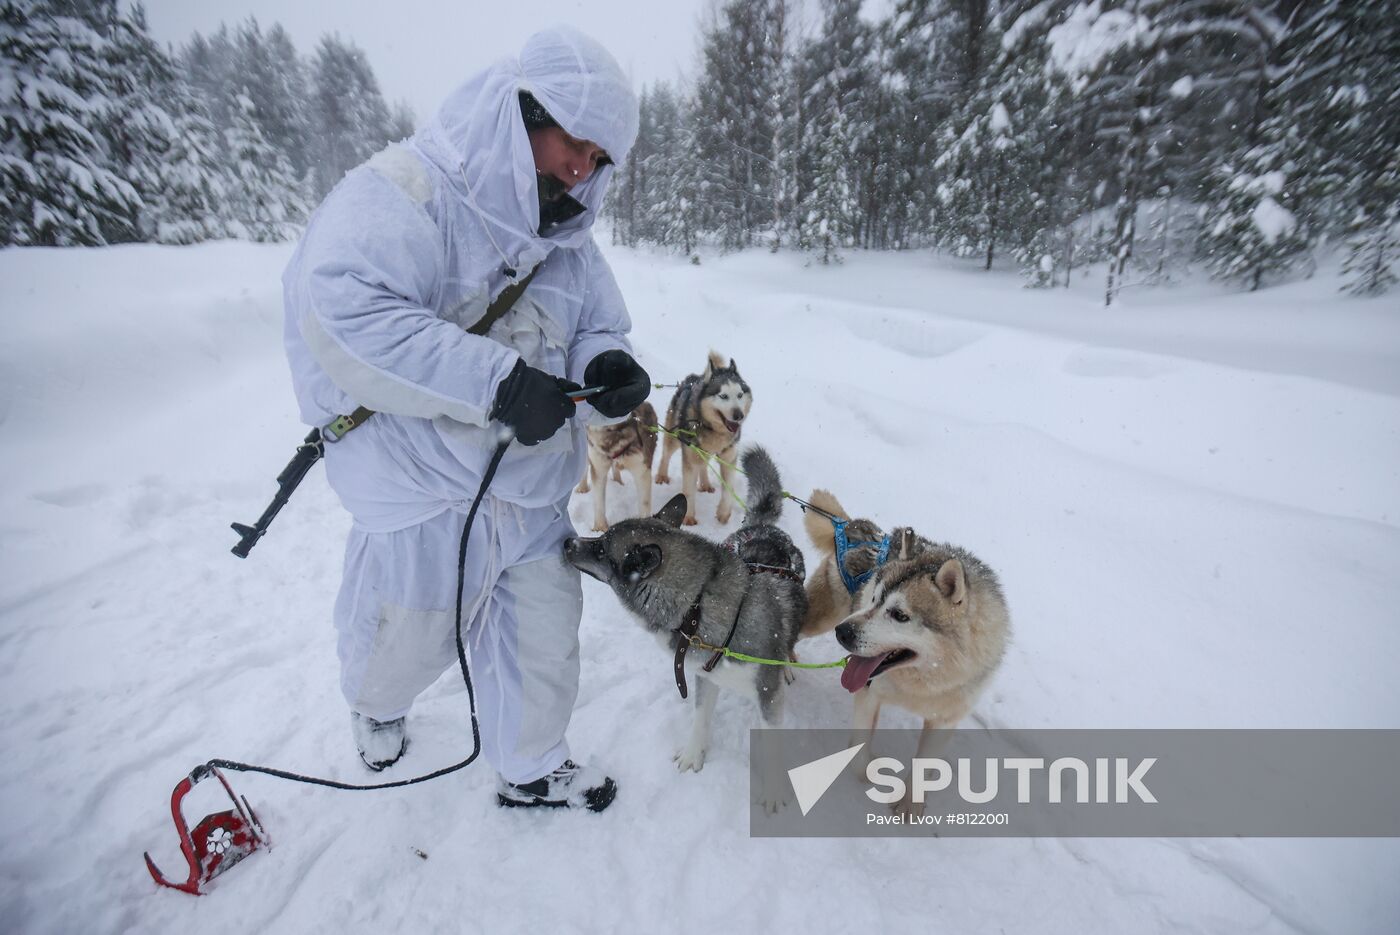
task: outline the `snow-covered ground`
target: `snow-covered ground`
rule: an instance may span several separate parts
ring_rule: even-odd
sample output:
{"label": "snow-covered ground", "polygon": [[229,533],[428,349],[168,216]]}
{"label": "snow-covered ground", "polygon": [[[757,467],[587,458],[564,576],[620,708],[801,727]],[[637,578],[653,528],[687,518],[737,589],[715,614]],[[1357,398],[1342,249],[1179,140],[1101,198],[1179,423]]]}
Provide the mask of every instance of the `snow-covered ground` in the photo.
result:
{"label": "snow-covered ground", "polygon": [[[756,717],[740,698],[722,698],[714,749],[702,773],[678,775],[670,760],[689,723],[665,658],[598,584],[586,581],[582,689],[570,736],[575,750],[619,778],[620,799],[604,816],[500,811],[486,766],[411,790],[349,794],[235,774],[276,844],[226,876],[202,900],[154,887],[139,857],[145,849],[172,875],[181,869],[167,807],[170,788],[196,764],[217,755],[358,781],[368,779],[351,746],[329,624],[347,522],[317,468],[247,562],[232,557],[230,521],[253,521],[300,436],[281,352],[279,274],[291,248],[225,243],[194,247],[0,251],[0,927],[12,932],[523,932],[676,931],[1400,932],[1398,840],[753,840],[748,835],[747,730]],[[736,357],[757,398],[745,438],[768,446],[793,492],[828,486],[855,512],[966,545],[999,570],[1013,608],[1015,642],[975,721],[1009,727],[1400,727],[1400,301],[1343,299],[1330,276],[1250,295],[1227,295],[1211,284],[1126,292],[1120,307],[1101,309],[1098,277],[1050,294],[926,254],[857,255],[833,269],[759,252],[691,264],[611,248],[645,365],[662,382],[699,370],[710,347]],[[402,777],[455,761],[469,748],[465,693],[451,671],[415,707]],[[801,675],[787,706],[792,726],[845,726],[851,702],[831,672]],[[812,661],[840,655],[829,636],[800,647]],[[631,486],[610,491],[614,519],[634,505]],[[592,502],[577,496],[572,516],[586,530]],[[706,494],[701,531],[720,537]],[[805,544],[795,510],[783,522]]]}

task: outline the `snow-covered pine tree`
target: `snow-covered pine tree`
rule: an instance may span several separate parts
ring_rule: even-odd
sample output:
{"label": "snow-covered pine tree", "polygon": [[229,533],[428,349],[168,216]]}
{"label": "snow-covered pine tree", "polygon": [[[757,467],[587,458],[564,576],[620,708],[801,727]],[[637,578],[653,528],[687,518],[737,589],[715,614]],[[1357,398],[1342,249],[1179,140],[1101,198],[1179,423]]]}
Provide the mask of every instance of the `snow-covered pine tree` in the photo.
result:
{"label": "snow-covered pine tree", "polygon": [[224,157],[222,136],[204,113],[202,103],[182,81],[177,80],[171,87],[167,103],[175,112],[175,135],[161,167],[159,196],[146,203],[152,239],[166,244],[187,244],[234,235],[228,221],[233,212],[228,202],[230,193],[241,186],[230,179],[230,171]]}
{"label": "snow-covered pine tree", "polygon": [[[1239,90],[1222,107],[1233,130],[1232,136],[1212,141],[1215,160],[1208,173],[1196,183],[1202,225],[1197,248],[1214,275],[1242,282],[1255,291],[1269,278],[1286,275],[1312,247],[1308,226],[1300,221],[1298,209],[1303,186],[1295,155],[1288,100],[1279,93],[1288,28],[1260,3],[1250,3],[1244,11],[1251,25],[1247,43],[1240,44],[1247,55],[1236,55],[1234,61],[1217,65],[1216,75],[1229,78]],[[1177,97],[1198,96],[1198,78],[1180,78],[1176,87],[1187,86]]]}
{"label": "snow-covered pine tree", "polygon": [[1124,0],[1104,4],[1096,1],[1071,3],[1047,33],[1049,68],[1069,82],[1081,107],[1093,106],[1094,131],[1110,170],[1101,176],[1114,203],[1105,300],[1108,305],[1127,277],[1137,237],[1137,224],[1145,202],[1162,189],[1193,192],[1203,181],[1195,166],[1212,164],[1212,156],[1228,142],[1235,147],[1247,137],[1260,87],[1280,26],[1268,3],[1233,0],[1204,0],[1185,6],[1166,0]]}
{"label": "snow-covered pine tree", "polygon": [[[803,224],[809,226],[814,207],[823,216],[829,215],[840,230],[838,244],[844,246],[848,240],[867,242],[866,229],[876,211],[866,201],[875,170],[877,148],[872,141],[876,102],[872,59],[874,38],[870,27],[858,16],[862,0],[822,0],[820,32],[802,48],[797,70],[804,117],[803,134],[797,162],[799,180],[811,180],[797,189]],[[829,185],[834,168],[827,165],[832,138],[839,137],[844,141],[846,165],[841,173],[844,204],[831,204],[834,191]],[[819,195],[817,178],[824,172],[827,186]],[[807,243],[813,242],[810,230],[803,236]]]}
{"label": "snow-covered pine tree", "polygon": [[221,133],[232,125],[234,96],[228,90],[238,86],[237,51],[226,24],[221,24],[218,30],[207,38],[196,32],[180,53],[180,62],[186,81],[198,98],[212,123]]}
{"label": "snow-covered pine tree", "polygon": [[[259,73],[257,81],[248,87],[263,96],[262,102],[256,94],[252,96],[268,139],[287,159],[294,173],[300,178],[308,176],[310,169],[310,148],[313,132],[309,111],[310,86],[305,66],[290,37],[280,23],[273,23],[263,36],[260,46],[256,41],[256,22],[251,18],[239,34],[239,42],[250,41],[249,53],[257,48]],[[244,40],[252,32],[251,40]]]}
{"label": "snow-covered pine tree", "polygon": [[[1355,232],[1347,241],[1348,252],[1343,264],[1342,270],[1345,280],[1344,288],[1353,294],[1367,296],[1384,294],[1398,282],[1395,267],[1400,260],[1400,197],[1392,200],[1382,216],[1359,215],[1354,225]],[[1384,182],[1394,188],[1399,180],[1390,177]]]}
{"label": "snow-covered pine tree", "polygon": [[344,175],[386,144],[391,134],[389,112],[364,51],[335,35],[326,35],[321,39],[312,67],[312,124],[315,129],[312,165],[315,200],[324,197]]}
{"label": "snow-covered pine tree", "polygon": [[229,228],[233,236],[260,242],[292,239],[308,214],[308,208],[301,195],[300,186],[285,158],[265,139],[251,99],[240,91],[233,98],[234,125],[225,131],[225,145],[231,176],[231,188],[228,194]]}
{"label": "snow-covered pine tree", "polygon": [[612,204],[613,228],[613,242],[635,247],[641,240],[649,239],[647,230],[648,212],[639,206],[648,202],[647,163],[657,144],[655,119],[649,90],[644,87],[639,100],[639,125],[638,134],[627,161],[610,187],[608,196]]}
{"label": "snow-covered pine tree", "polygon": [[1035,180],[1035,166],[1023,159],[1018,151],[1020,142],[1010,111],[1002,101],[996,99],[983,114],[976,115],[957,141],[934,166],[942,172],[961,181],[944,187],[944,206],[949,215],[941,227],[955,255],[982,257],[984,269],[991,269],[999,246],[1013,249],[1018,246]]}
{"label": "snow-covered pine tree", "polygon": [[0,125],[0,175],[6,195],[0,201],[0,245],[95,245],[105,243],[104,230],[112,229],[140,209],[140,197],[113,163],[102,134],[112,110],[107,40],[82,18],[58,14],[47,0],[0,0]]}
{"label": "snow-covered pine tree", "polygon": [[1219,165],[1214,189],[1220,193],[1214,201],[1203,204],[1204,217],[1202,247],[1214,275],[1246,282],[1251,291],[1260,288],[1266,278],[1286,273],[1311,246],[1298,219],[1290,186],[1293,164],[1284,157],[1282,142],[1269,131],[1281,128],[1279,122],[1270,122],[1264,137],[1236,157],[1238,161]]}
{"label": "snow-covered pine tree", "polygon": [[907,98],[900,77],[893,67],[888,28],[878,25],[871,30],[869,62],[870,78],[864,93],[863,143],[859,151],[864,177],[860,183],[861,245],[875,250],[906,247],[913,214],[909,194],[911,174],[902,160],[904,153],[901,138],[908,124]]}
{"label": "snow-covered pine tree", "polygon": [[826,126],[824,138],[810,140],[818,159],[813,185],[807,194],[799,242],[804,249],[820,254],[822,264],[841,261],[840,250],[850,244],[852,229],[851,215],[852,201],[850,160],[851,142],[844,113],[839,103]]}
{"label": "snow-covered pine tree", "polygon": [[655,86],[651,97],[656,140],[654,152],[647,159],[647,214],[653,217],[655,242],[673,248],[694,259],[700,229],[699,213],[701,168],[696,155],[694,116],[680,92],[663,82]]}
{"label": "snow-covered pine tree", "polygon": [[789,46],[792,42],[793,5],[791,0],[773,0],[769,17],[769,39],[760,52],[765,58],[763,72],[773,76],[773,90],[766,102],[766,116],[769,130],[768,171],[772,236],[769,248],[776,253],[795,224],[792,210],[794,179],[789,171],[794,139],[799,126],[799,105]]}
{"label": "snow-covered pine tree", "polygon": [[771,161],[773,130],[769,100],[782,92],[782,74],[773,67],[776,58],[769,50],[774,38],[774,19],[779,0],[731,0],[716,12],[715,22],[704,31],[702,42],[702,72],[696,88],[696,148],[702,177],[700,210],[704,225],[717,235],[723,248],[736,249],[751,245],[757,232],[772,223],[772,172],[782,170]]}
{"label": "snow-covered pine tree", "polygon": [[1347,254],[1344,263],[1345,289],[1367,295],[1385,290],[1395,279],[1391,266],[1397,261],[1395,225],[1400,203],[1400,73],[1394,50],[1400,46],[1400,21],[1392,4],[1379,0],[1327,0],[1300,9],[1289,50],[1292,54],[1286,75],[1280,83],[1280,93],[1290,104],[1291,127],[1296,128],[1298,156],[1305,178],[1306,217],[1317,230],[1344,239]]}
{"label": "snow-covered pine tree", "polygon": [[114,218],[103,228],[107,242],[125,242],[155,239],[157,222],[166,194],[167,170],[179,131],[171,106],[180,96],[173,90],[178,77],[175,62],[150,38],[143,5],[137,2],[125,16],[113,4],[103,12],[110,18],[102,26],[106,38],[107,71],[112,77],[111,108],[102,130],[114,166],[136,190],[141,203],[128,213]]}

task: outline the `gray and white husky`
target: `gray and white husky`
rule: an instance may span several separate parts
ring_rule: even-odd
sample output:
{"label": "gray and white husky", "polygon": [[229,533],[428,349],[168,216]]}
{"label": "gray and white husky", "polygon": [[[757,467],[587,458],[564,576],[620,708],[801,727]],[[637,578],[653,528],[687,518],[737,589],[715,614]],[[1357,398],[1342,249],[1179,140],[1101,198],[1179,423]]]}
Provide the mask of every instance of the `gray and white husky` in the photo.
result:
{"label": "gray and white husky", "polygon": [[[728,465],[733,463],[743,424],[751,409],[752,394],[749,386],[740,375],[735,360],[725,361],[721,355],[711,350],[705,370],[699,375],[691,374],[682,381],[668,407],[665,423],[667,431],[683,434],[685,441],[721,458],[721,478],[726,485],[731,482],[733,471]],[[700,455],[669,433],[664,439],[660,467],[655,476],[656,481],[663,484],[670,483],[669,466],[672,455],[679,448],[681,452],[682,487],[688,506],[683,522],[687,525],[697,525],[695,511],[697,487],[700,492],[714,492],[706,464]],[[715,517],[721,525],[728,523],[731,515],[730,499],[721,494]]]}
{"label": "gray and white husky", "polygon": [[[742,467],[748,477],[748,509],[740,529],[718,544],[680,528],[687,509],[685,495],[677,494],[653,517],[619,520],[600,537],[566,539],[564,556],[575,567],[610,586],[625,608],[674,656],[684,639],[677,631],[693,609],[699,615],[695,640],[711,648],[692,645],[685,656],[685,680],[694,687],[694,718],[689,742],[674,755],[679,770],[701,770],[706,757],[716,699],[721,687],[755,698],[765,726],[781,726],[783,711],[783,668],[722,658],[710,671],[703,671],[721,645],[756,658],[789,660],[807,609],[802,552],[775,524],[782,507],[781,479],[766,451],[756,446],[743,453]],[[788,801],[781,771],[760,763],[761,787],[754,790],[757,800],[772,810]],[[671,670],[658,661],[658,676],[670,677]]]}

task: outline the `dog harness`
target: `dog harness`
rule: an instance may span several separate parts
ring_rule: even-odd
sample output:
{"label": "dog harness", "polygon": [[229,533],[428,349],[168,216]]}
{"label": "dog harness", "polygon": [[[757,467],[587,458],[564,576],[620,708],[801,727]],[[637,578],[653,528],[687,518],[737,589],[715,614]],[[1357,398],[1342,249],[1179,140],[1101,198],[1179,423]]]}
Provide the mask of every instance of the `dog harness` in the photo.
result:
{"label": "dog harness", "polygon": [[[701,614],[700,604],[704,593],[704,587],[689,607],[680,624],[671,631],[677,635],[673,664],[674,676],[680,697],[685,700],[688,696],[688,688],[684,671],[684,663],[688,650],[694,646],[712,651],[712,656],[701,666],[704,672],[711,672],[725,655],[736,631],[739,618],[743,611],[743,598],[721,646],[711,646],[699,640],[698,633]],[[803,582],[803,576],[793,569],[757,563],[744,562],[750,574],[770,573],[795,581],[800,586]],[[742,538],[725,548],[737,556]]]}
{"label": "dog harness", "polygon": [[635,436],[634,441],[630,441],[615,453],[608,453],[609,461],[616,461],[635,451],[643,451],[645,446],[645,440],[641,423],[637,418],[635,412],[629,416],[627,424],[633,428]]}
{"label": "dog harness", "polygon": [[[868,540],[852,542],[847,538],[846,531],[847,521],[829,517],[835,530],[836,564],[849,593],[855,594],[859,589],[888,559],[891,537],[887,534],[879,540]],[[846,554],[852,549],[865,546],[879,546],[875,564],[869,569],[856,577],[852,575],[846,570],[845,560]]]}

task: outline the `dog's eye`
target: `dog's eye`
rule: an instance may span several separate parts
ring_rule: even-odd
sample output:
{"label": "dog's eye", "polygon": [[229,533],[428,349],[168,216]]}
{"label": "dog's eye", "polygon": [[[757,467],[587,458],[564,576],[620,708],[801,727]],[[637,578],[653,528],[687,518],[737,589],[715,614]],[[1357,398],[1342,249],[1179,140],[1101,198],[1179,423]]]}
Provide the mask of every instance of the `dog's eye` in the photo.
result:
{"label": "dog's eye", "polygon": [[720,393],[719,398],[723,400],[728,400],[729,398],[728,394],[721,394]]}
{"label": "dog's eye", "polygon": [[890,617],[899,623],[909,622],[910,616],[898,607],[890,607],[887,612]]}

